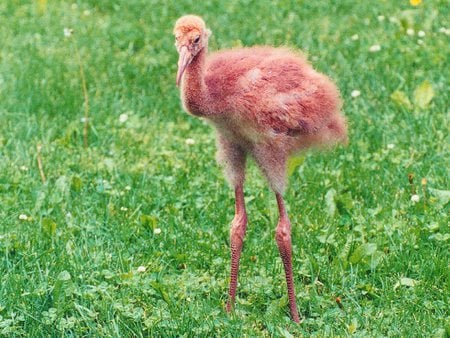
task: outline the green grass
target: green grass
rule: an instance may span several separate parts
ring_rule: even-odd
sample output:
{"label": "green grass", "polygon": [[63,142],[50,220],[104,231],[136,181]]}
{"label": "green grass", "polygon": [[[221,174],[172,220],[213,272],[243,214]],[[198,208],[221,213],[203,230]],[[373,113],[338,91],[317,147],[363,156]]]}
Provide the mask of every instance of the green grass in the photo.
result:
{"label": "green grass", "polygon": [[[415,8],[406,1],[207,1],[174,1],[162,6],[162,1],[139,0],[123,1],[10,1],[0,2],[0,246],[0,335],[9,336],[303,336],[426,336],[443,337],[450,335],[449,292],[449,153],[448,68],[449,38],[440,28],[450,28],[448,1],[427,1]],[[257,44],[290,45],[305,51],[316,68],[336,79],[345,102],[343,109],[350,123],[350,144],[330,152],[307,152],[304,162],[294,169],[286,196],[293,225],[294,263],[297,297],[304,322],[298,326],[289,321],[283,271],[274,238],[277,215],[274,197],[254,165],[250,163],[246,191],[250,223],[242,258],[236,313],[228,317],[224,312],[229,274],[229,225],[233,216],[233,196],[214,160],[215,146],[213,129],[182,111],[175,79],[177,57],[171,32],[174,21],[185,13],[201,14],[213,32],[210,49]],[[89,148],[83,148],[83,124],[84,104],[77,47],[83,63],[89,97]],[[43,185],[37,165],[37,144],[42,144],[41,156],[47,181]],[[75,29],[72,37],[64,38],[64,27]],[[368,51],[376,43],[382,47],[377,53]],[[411,202],[413,188],[421,201]],[[362,92],[359,97],[351,98],[353,89]],[[120,114],[127,114],[128,120],[120,122]],[[414,37],[406,33],[407,28],[414,29]],[[335,302],[340,297],[343,309]]]}

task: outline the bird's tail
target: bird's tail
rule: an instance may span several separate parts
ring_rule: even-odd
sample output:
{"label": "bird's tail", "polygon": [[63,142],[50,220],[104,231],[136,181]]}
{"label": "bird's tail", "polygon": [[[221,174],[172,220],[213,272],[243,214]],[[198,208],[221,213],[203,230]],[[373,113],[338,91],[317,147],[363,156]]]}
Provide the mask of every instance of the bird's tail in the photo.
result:
{"label": "bird's tail", "polygon": [[348,144],[347,126],[347,122],[344,116],[338,113],[333,117],[327,125],[326,129],[327,129],[324,135],[327,138],[324,143],[329,143],[333,144],[337,143]]}
{"label": "bird's tail", "polygon": [[347,124],[346,120],[344,116],[338,113],[336,113],[329,121],[325,126],[320,129],[315,133],[309,135],[302,139],[302,148],[305,149],[310,147],[315,148],[328,148],[333,146],[337,144],[342,144],[346,145],[348,143],[347,130]]}

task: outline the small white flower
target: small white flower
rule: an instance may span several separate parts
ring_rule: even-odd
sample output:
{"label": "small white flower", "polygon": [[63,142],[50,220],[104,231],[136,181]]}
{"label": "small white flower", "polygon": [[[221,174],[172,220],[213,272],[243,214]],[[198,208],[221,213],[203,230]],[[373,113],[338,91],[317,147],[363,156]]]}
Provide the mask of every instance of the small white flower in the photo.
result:
{"label": "small white flower", "polygon": [[380,21],[381,22],[385,20],[385,16],[381,15],[380,14],[377,18],[379,22]]}
{"label": "small white flower", "polygon": [[377,44],[376,45],[372,45],[369,49],[370,52],[377,52],[381,50],[381,46]]}
{"label": "small white flower", "polygon": [[187,145],[191,145],[195,144],[195,140],[191,138],[189,138],[185,140],[185,142]]}
{"label": "small white flower", "polygon": [[122,211],[126,211],[129,209],[125,207],[121,207],[120,210]]}
{"label": "small white flower", "polygon": [[27,171],[28,169],[28,167],[24,165],[22,165],[22,167],[21,165],[19,169],[22,171]]}
{"label": "small white flower", "polygon": [[420,198],[419,195],[415,194],[411,196],[411,200],[414,204],[415,203],[419,202]]}
{"label": "small white flower", "polygon": [[25,214],[20,214],[19,217],[20,220],[28,220],[28,216]]}
{"label": "small white flower", "polygon": [[91,14],[90,10],[84,10],[83,13],[84,16],[89,16]]}
{"label": "small white flower", "polygon": [[77,3],[73,3],[71,6],[72,11],[73,10],[76,10],[78,7]]}
{"label": "small white flower", "polygon": [[131,186],[127,185],[126,187],[125,185],[125,190],[130,191],[131,190]]}
{"label": "small white flower", "polygon": [[124,123],[128,120],[128,115],[124,113],[120,115],[119,118],[119,122]]}
{"label": "small white flower", "polygon": [[351,36],[351,40],[355,41],[359,39],[359,35],[357,34],[355,34]]}
{"label": "small white flower", "polygon": [[396,146],[394,144],[390,143],[391,144],[387,144],[387,149],[392,149]]}
{"label": "small white flower", "polygon": [[64,36],[68,38],[72,36],[71,35],[73,34],[73,29],[69,28],[64,28],[63,33],[64,31]]}
{"label": "small white flower", "polygon": [[67,218],[71,218],[72,216],[71,212],[67,212],[66,215]]}
{"label": "small white flower", "polygon": [[406,34],[410,36],[413,36],[415,33],[414,29],[410,28],[409,27],[406,31]]}
{"label": "small white flower", "polygon": [[417,42],[419,45],[422,45],[424,41],[422,39],[418,39]]}
{"label": "small white flower", "polygon": [[447,35],[450,35],[450,29],[444,28],[446,27],[441,27],[440,29],[439,27],[439,32]]}
{"label": "small white flower", "polygon": [[359,95],[360,97],[361,92],[358,90],[353,90],[351,93],[351,97],[354,98],[358,97]]}
{"label": "small white flower", "polygon": [[85,122],[89,121],[89,119],[85,117],[83,117],[80,119],[81,123],[85,123]]}
{"label": "small white flower", "polygon": [[146,271],[146,267],[144,266],[140,266],[137,268],[137,272],[142,273]]}
{"label": "small white flower", "polygon": [[421,29],[418,33],[419,38],[420,37],[423,37],[427,34],[423,31]]}
{"label": "small white flower", "polygon": [[392,23],[398,23],[398,19],[395,17],[389,17],[389,22]]}
{"label": "small white flower", "polygon": [[153,232],[155,235],[159,235],[161,233],[161,229],[159,228],[155,228],[153,231]]}

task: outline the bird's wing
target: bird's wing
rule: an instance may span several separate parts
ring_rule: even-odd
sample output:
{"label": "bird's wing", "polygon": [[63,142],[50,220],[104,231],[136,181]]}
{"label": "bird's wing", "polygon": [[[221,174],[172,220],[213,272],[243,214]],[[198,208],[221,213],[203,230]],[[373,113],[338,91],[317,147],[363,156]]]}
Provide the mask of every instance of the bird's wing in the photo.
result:
{"label": "bird's wing", "polygon": [[246,125],[251,125],[259,129],[292,135],[313,133],[323,127],[338,110],[340,104],[338,92],[335,85],[326,77],[314,71],[304,58],[286,49],[259,47],[223,52],[215,56],[210,62],[205,80],[210,96],[217,106],[217,111],[233,113],[234,118],[240,120]]}
{"label": "bird's wing", "polygon": [[[249,110],[250,114],[255,118],[259,125],[272,129],[275,133],[282,133],[292,136],[299,134],[308,134],[315,133],[323,127],[338,110],[340,105],[338,93],[336,87],[322,75],[316,73],[309,76],[299,76],[293,79],[280,72],[271,79],[267,79],[267,84],[247,95],[246,99],[254,103]],[[281,86],[276,84],[283,82]]]}

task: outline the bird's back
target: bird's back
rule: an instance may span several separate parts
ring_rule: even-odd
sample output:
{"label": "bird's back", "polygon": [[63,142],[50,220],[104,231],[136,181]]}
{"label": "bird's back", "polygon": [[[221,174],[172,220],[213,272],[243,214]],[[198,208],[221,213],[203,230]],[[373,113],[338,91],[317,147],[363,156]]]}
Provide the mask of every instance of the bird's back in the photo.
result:
{"label": "bird's back", "polygon": [[227,50],[212,54],[208,57],[205,78],[205,82],[210,99],[211,105],[217,114],[229,114],[233,115],[233,120],[256,129],[261,133],[283,134],[292,137],[299,135],[313,134],[326,127],[335,117],[339,113],[340,103],[339,94],[335,85],[325,76],[315,71],[303,56],[286,48],[275,48],[262,46]]}
{"label": "bird's back", "polygon": [[276,91],[287,91],[293,87],[299,81],[302,74],[306,72],[311,68],[303,57],[285,48],[277,48],[262,46],[257,47],[243,48],[226,50],[211,54],[208,59],[207,73],[205,79],[210,95],[217,97],[225,98],[231,96],[239,95],[243,92],[247,92],[254,87],[264,87]]}

